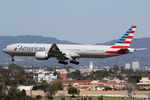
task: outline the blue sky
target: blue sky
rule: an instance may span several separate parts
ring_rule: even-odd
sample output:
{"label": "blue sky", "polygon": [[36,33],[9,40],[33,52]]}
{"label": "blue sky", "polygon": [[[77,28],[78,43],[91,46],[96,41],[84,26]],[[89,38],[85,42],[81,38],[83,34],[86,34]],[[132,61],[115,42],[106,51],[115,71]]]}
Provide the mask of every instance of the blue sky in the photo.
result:
{"label": "blue sky", "polygon": [[149,3],[150,5],[150,0],[0,0],[0,36],[5,36],[28,35],[39,35],[43,36],[54,37],[61,40],[67,40],[72,42],[76,42],[86,44],[91,44],[110,41],[111,40],[120,38],[125,31],[132,25],[137,25],[137,29],[136,33],[135,38],[150,37],[149,29],[150,25],[150,14],[149,12],[150,8]]}

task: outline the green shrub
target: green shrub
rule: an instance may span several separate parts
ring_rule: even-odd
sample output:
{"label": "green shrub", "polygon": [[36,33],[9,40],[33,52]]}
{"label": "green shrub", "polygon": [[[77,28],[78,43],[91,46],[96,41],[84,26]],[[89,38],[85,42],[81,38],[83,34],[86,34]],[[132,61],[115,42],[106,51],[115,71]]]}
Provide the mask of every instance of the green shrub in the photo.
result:
{"label": "green shrub", "polygon": [[37,95],[36,98],[37,99],[41,99],[43,97],[41,95]]}

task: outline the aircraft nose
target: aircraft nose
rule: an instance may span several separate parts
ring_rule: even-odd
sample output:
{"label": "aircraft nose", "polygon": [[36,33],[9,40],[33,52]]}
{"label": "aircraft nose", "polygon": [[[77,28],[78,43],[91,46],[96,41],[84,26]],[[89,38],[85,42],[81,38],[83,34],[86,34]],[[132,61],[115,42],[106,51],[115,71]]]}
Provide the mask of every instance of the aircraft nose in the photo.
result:
{"label": "aircraft nose", "polygon": [[5,48],[3,48],[3,52],[5,52],[6,54],[7,50],[6,48]]}

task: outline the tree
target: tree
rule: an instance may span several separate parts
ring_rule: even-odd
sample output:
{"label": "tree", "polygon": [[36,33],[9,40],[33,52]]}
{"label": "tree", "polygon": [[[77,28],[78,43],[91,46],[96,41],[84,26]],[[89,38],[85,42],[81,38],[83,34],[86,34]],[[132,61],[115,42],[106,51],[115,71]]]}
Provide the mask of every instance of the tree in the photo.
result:
{"label": "tree", "polygon": [[8,65],[10,71],[14,73],[20,73],[24,74],[24,69],[22,67],[12,63],[13,64]]}
{"label": "tree", "polygon": [[120,68],[121,72],[122,73],[126,72],[125,71],[124,67],[121,66]]}
{"label": "tree", "polygon": [[67,78],[71,78],[77,80],[81,80],[82,78],[81,72],[79,70],[75,70],[77,71],[72,72],[68,74],[67,73]]}
{"label": "tree", "polygon": [[114,65],[113,69],[116,73],[119,69],[120,68],[116,65]]}
{"label": "tree", "polygon": [[46,92],[46,90],[49,85],[45,80],[40,80],[42,81],[38,84],[36,84],[33,86],[33,90],[44,90],[42,91]]}
{"label": "tree", "polygon": [[128,92],[128,96],[131,97],[132,97],[132,96],[134,92],[134,91],[133,87],[129,86],[131,87],[127,87]]}
{"label": "tree", "polygon": [[0,87],[0,100],[2,100],[5,94],[3,90],[3,86],[1,84]]}
{"label": "tree", "polygon": [[55,86],[53,85],[49,85],[51,86],[47,87],[46,91],[46,95],[48,99],[53,99],[53,96],[56,94],[57,90]]}
{"label": "tree", "polygon": [[76,89],[78,88],[70,87],[66,90],[68,90],[68,94],[72,94],[72,97],[76,97],[73,95],[78,94],[79,94],[79,91]]}
{"label": "tree", "polygon": [[53,74],[55,76],[59,74],[55,71]]}
{"label": "tree", "polygon": [[46,89],[50,86],[47,84],[38,84],[40,85],[35,85],[33,86],[33,90],[44,90],[42,91],[46,92]]}
{"label": "tree", "polygon": [[18,88],[15,87],[11,87],[8,92],[8,95],[6,95],[10,98],[16,98],[18,95],[20,91],[16,89]]}
{"label": "tree", "polygon": [[42,96],[41,95],[37,95],[36,98],[37,100],[41,100]]}
{"label": "tree", "polygon": [[20,92],[17,88],[13,87],[12,86],[9,90],[8,88],[8,93],[3,94],[0,98],[0,100],[36,100],[34,98],[27,96],[25,90],[23,90]]}
{"label": "tree", "polygon": [[53,99],[53,97],[56,93],[58,90],[63,90],[63,84],[60,82],[56,82],[58,83],[55,83],[51,85],[49,85],[46,89],[46,91],[45,91],[48,99]]}
{"label": "tree", "polygon": [[141,76],[139,75],[133,75],[135,76],[130,76],[128,80],[128,82],[133,83],[139,83],[139,81],[141,78]]}
{"label": "tree", "polygon": [[2,88],[3,88],[1,84],[0,86],[0,92],[2,92]]}
{"label": "tree", "polygon": [[21,96],[26,96],[26,91],[23,89],[20,93]]}
{"label": "tree", "polygon": [[52,85],[54,86],[56,90],[63,90],[63,86],[62,82],[57,82]]}

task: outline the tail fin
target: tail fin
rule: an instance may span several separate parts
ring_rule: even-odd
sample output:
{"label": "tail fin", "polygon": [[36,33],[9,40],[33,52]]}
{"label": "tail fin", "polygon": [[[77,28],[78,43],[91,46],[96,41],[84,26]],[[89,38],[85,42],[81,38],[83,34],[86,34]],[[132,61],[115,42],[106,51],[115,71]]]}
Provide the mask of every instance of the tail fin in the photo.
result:
{"label": "tail fin", "polygon": [[127,32],[123,35],[124,36],[120,38],[122,39],[118,39],[120,40],[113,46],[110,48],[114,48],[119,49],[119,48],[121,49],[125,49],[129,48],[130,45],[134,35],[136,28],[136,26],[131,26],[131,28],[129,28]]}

